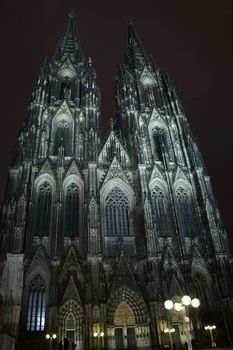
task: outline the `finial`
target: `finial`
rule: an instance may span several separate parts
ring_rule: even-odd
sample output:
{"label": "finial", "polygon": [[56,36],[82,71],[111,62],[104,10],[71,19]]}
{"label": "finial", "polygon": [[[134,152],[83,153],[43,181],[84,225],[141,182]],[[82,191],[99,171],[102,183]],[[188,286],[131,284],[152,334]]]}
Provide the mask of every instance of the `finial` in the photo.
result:
{"label": "finial", "polygon": [[69,13],[69,17],[71,18],[75,17],[75,13],[74,10],[71,10]]}
{"label": "finial", "polygon": [[92,63],[92,58],[90,57],[89,56],[88,61],[88,62],[91,67]]}
{"label": "finial", "polygon": [[133,22],[131,18],[128,18],[127,20],[127,24],[130,26],[134,25],[133,24]]}

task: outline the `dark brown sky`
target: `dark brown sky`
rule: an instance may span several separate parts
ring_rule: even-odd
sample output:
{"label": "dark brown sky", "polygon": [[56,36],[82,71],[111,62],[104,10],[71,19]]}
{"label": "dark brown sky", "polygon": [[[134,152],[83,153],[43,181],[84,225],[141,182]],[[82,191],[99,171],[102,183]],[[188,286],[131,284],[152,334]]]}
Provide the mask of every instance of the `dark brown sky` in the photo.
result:
{"label": "dark brown sky", "polygon": [[233,185],[232,181],[233,159],[232,153],[233,145],[233,39],[233,0],[146,0],[142,1],[132,0],[22,0],[4,0],[0,4],[1,50],[0,56],[1,64],[1,95],[0,162],[1,172],[0,203],[2,201],[8,167],[14,143],[25,115],[31,92],[41,64],[46,56],[51,56],[64,29],[68,12],[72,9],[78,14],[78,26],[85,57],[91,56],[98,75],[98,81],[102,94],[103,114],[102,118],[105,129],[108,118],[114,114],[114,82],[118,66],[122,62],[126,36],[126,18],[131,18],[147,52],[152,54],[156,63],[167,70],[176,87],[183,104],[192,129],[199,143],[213,187],[229,236],[233,237],[232,203],[233,197]]}

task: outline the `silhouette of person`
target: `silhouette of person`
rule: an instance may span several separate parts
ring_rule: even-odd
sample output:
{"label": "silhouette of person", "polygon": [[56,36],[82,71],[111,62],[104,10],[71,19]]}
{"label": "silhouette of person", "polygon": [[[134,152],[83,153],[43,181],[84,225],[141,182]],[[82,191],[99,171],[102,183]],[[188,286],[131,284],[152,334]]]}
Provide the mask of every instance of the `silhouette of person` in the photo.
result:
{"label": "silhouette of person", "polygon": [[58,344],[58,350],[62,350],[62,342],[61,340]]}
{"label": "silhouette of person", "polygon": [[72,350],[75,350],[76,346],[76,345],[73,341],[72,343],[71,347],[72,345]]}
{"label": "silhouette of person", "polygon": [[64,338],[64,350],[68,350],[69,348],[69,342],[67,338]]}

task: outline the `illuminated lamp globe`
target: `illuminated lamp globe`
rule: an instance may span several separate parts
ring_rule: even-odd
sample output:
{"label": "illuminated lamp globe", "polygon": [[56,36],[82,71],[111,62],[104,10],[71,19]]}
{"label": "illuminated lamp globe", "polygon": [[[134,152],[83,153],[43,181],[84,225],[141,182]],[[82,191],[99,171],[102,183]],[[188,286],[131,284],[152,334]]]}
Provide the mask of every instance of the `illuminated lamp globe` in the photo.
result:
{"label": "illuminated lamp globe", "polygon": [[98,336],[98,333],[96,332],[95,331],[93,335],[95,336],[93,337],[96,337]]}
{"label": "illuminated lamp globe", "polygon": [[174,304],[173,303],[171,300],[167,300],[164,302],[164,306],[167,310],[171,310],[172,309]]}
{"label": "illuminated lamp globe", "polygon": [[191,304],[194,308],[198,308],[200,305],[200,300],[196,298],[195,298],[191,300]]}
{"label": "illuminated lamp globe", "polygon": [[182,309],[182,304],[180,303],[175,303],[174,305],[174,309],[177,311],[181,311]]}
{"label": "illuminated lamp globe", "polygon": [[52,335],[53,339],[56,339],[58,337],[56,336],[58,335],[54,334]]}
{"label": "illuminated lamp globe", "polygon": [[164,333],[169,333],[169,329],[167,327],[165,330],[164,328]]}
{"label": "illuminated lamp globe", "polygon": [[46,334],[46,339],[50,339],[50,335],[48,334]]}
{"label": "illuminated lamp globe", "polygon": [[182,297],[182,304],[186,306],[190,305],[191,301],[191,300],[190,296],[186,295]]}
{"label": "illuminated lamp globe", "polygon": [[175,329],[173,327],[170,331],[170,333],[174,333],[175,331]]}
{"label": "illuminated lamp globe", "polygon": [[100,335],[102,338],[104,336],[104,332],[101,332]]}

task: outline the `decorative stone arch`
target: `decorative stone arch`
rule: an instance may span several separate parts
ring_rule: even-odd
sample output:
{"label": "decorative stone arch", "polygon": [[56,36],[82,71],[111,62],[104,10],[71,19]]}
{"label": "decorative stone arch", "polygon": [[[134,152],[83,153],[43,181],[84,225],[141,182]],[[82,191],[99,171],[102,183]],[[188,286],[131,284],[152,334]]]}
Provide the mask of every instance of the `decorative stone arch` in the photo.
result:
{"label": "decorative stone arch", "polygon": [[71,339],[77,345],[77,349],[83,349],[84,335],[84,313],[83,308],[75,299],[70,299],[63,303],[60,307],[58,311],[58,320],[59,330],[58,341],[63,341],[64,338],[68,338],[71,344]]}
{"label": "decorative stone arch", "polygon": [[[50,153],[56,155],[58,155],[58,150],[59,146],[63,144],[64,146],[64,155],[71,156],[73,149],[74,127],[74,120],[70,113],[57,113],[52,120],[51,136]],[[64,143],[63,143],[63,139],[64,139]]]}
{"label": "decorative stone arch", "polygon": [[[135,196],[132,187],[120,178],[113,178],[106,183],[100,190],[101,215],[102,231],[102,240],[105,250],[107,250],[109,255],[114,255],[117,246],[121,244],[121,248],[127,251],[128,255],[135,255],[135,245],[134,228],[133,230],[134,222],[134,218],[133,214],[135,206]],[[111,197],[107,197],[113,191],[117,192],[117,195],[122,196],[121,200],[118,205],[118,200],[113,199],[114,203],[113,206],[117,205],[117,214],[112,214],[115,219],[115,217],[119,218],[115,220],[113,230],[113,234],[110,235],[108,234],[110,225],[106,220],[110,220],[110,213],[106,212],[106,210],[116,210],[114,209],[107,209],[108,207],[107,200],[110,204]],[[123,232],[125,226],[126,227],[125,231],[126,233]]]}
{"label": "decorative stone arch", "polygon": [[[77,230],[79,234],[79,238],[81,235],[83,223],[83,213],[82,211],[84,199],[84,185],[83,181],[80,177],[75,174],[71,174],[71,175],[66,176],[63,182],[63,202],[64,224],[64,231],[66,236],[65,227],[69,230],[68,231],[72,228],[67,227],[70,225],[67,222],[67,212],[68,210],[68,214],[72,216],[71,221],[74,220],[78,219],[77,227],[75,227]],[[77,216],[75,213],[76,208],[77,210]],[[68,204],[70,207],[69,209],[67,206]]]}
{"label": "decorative stone arch", "polygon": [[53,209],[54,197],[56,189],[56,185],[55,180],[53,176],[47,173],[44,173],[36,178],[34,185],[34,200],[33,219],[34,217],[33,224],[33,231],[35,236],[39,236],[43,237],[45,236],[50,237],[51,224],[53,213]]}
{"label": "decorative stone arch", "polygon": [[147,323],[149,318],[148,310],[146,305],[141,295],[136,291],[126,286],[122,286],[112,291],[107,303],[107,324],[113,326],[114,324],[114,316],[117,306],[123,301],[129,305],[133,312],[135,318],[135,322],[136,324],[140,324]]}
{"label": "decorative stone arch", "polygon": [[[143,349],[147,348],[150,349],[151,345],[149,313],[146,305],[141,295],[136,291],[126,286],[121,286],[118,288],[113,290],[108,300],[106,312],[107,322],[108,348],[114,349],[118,349],[117,338],[119,339],[119,336],[116,331],[121,330],[122,336],[122,341],[124,345],[124,348],[129,348],[133,339],[135,345],[131,348]],[[131,335],[127,332],[130,330]]]}

